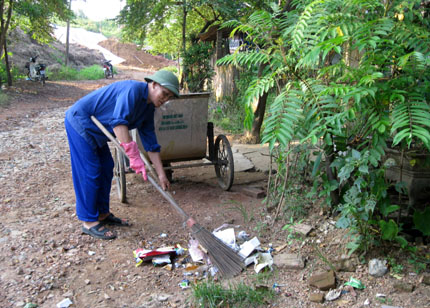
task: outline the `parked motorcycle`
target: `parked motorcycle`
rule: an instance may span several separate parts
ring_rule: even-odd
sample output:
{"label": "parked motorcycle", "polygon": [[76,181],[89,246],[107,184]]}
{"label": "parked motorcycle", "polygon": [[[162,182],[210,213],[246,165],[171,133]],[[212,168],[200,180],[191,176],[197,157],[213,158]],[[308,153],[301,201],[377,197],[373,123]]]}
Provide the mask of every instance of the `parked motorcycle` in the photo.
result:
{"label": "parked motorcycle", "polygon": [[105,78],[108,79],[109,77],[113,78],[114,76],[113,67],[111,63],[110,64],[111,60],[107,60],[103,61],[103,67]]}
{"label": "parked motorcycle", "polygon": [[27,75],[27,80],[38,81],[40,81],[45,86],[45,82],[48,78],[45,73],[46,65],[41,63],[36,63],[36,59],[38,58],[38,55],[37,55],[33,57],[30,57],[30,61],[26,63],[25,68],[28,70]]}

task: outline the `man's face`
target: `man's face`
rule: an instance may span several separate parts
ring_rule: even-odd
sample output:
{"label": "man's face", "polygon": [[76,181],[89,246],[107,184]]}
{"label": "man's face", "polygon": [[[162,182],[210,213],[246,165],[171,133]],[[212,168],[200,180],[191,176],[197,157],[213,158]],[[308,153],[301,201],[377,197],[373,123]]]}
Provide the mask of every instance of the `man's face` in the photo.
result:
{"label": "man's face", "polygon": [[155,82],[150,83],[151,90],[149,93],[149,101],[153,103],[156,108],[160,107],[161,106],[165,103],[172,98],[173,98],[174,94],[169,90],[159,84]]}

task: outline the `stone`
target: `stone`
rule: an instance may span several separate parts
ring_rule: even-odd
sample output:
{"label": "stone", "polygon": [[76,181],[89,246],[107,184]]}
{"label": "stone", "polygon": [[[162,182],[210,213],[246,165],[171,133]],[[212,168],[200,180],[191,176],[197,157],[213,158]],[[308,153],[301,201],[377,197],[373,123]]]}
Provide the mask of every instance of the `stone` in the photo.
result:
{"label": "stone", "polygon": [[312,302],[319,303],[323,303],[324,301],[324,294],[320,293],[311,293],[309,297],[309,300]]}
{"label": "stone", "polygon": [[170,296],[167,294],[162,294],[158,295],[158,298],[157,298],[159,302],[166,302]]}
{"label": "stone", "polygon": [[356,270],[357,263],[352,259],[335,259],[330,261],[335,270],[339,272],[355,272]]}
{"label": "stone", "polygon": [[386,260],[383,261],[378,259],[373,259],[369,261],[369,274],[375,277],[381,277],[387,273],[388,269]]}
{"label": "stone", "polygon": [[430,275],[428,274],[424,274],[426,275],[423,275],[422,279],[422,283],[428,285],[430,285]]}
{"label": "stone", "polygon": [[312,275],[309,279],[309,285],[312,286],[316,287],[321,290],[325,291],[336,288],[335,287],[335,275],[333,271],[329,271],[325,273]]}
{"label": "stone", "polygon": [[305,236],[307,236],[309,233],[313,228],[314,227],[304,224],[297,224],[292,227],[292,228],[294,232],[299,233]]}
{"label": "stone", "polygon": [[397,283],[393,285],[394,289],[399,292],[404,292],[409,293],[413,292],[415,286],[413,284],[407,283]]}
{"label": "stone", "polygon": [[305,266],[304,260],[297,254],[282,253],[274,256],[274,265],[280,268],[291,269],[303,269]]}
{"label": "stone", "polygon": [[263,188],[259,187],[257,187],[245,186],[240,189],[242,193],[243,193],[248,196],[258,199],[264,198],[266,196],[266,192]]}

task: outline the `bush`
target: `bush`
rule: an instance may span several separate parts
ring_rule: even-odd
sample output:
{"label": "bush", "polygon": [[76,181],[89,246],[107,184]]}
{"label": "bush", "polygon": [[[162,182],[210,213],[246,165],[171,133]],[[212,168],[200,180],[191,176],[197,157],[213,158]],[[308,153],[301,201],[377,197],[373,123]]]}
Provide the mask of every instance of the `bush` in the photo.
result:
{"label": "bush", "polygon": [[47,70],[47,72],[49,79],[58,80],[95,80],[104,78],[104,73],[102,67],[97,65],[92,65],[94,66],[87,67],[80,70],[79,71],[73,68],[66,66],[61,66],[57,71],[51,71]]}
{"label": "bush", "polygon": [[8,101],[8,96],[0,90],[0,106],[5,107],[3,106],[7,106],[9,102]]}
{"label": "bush", "polygon": [[[4,63],[0,63],[0,76],[1,84],[7,83],[7,76],[6,67]],[[13,82],[14,81],[22,77],[16,67],[12,67],[11,72]]]}

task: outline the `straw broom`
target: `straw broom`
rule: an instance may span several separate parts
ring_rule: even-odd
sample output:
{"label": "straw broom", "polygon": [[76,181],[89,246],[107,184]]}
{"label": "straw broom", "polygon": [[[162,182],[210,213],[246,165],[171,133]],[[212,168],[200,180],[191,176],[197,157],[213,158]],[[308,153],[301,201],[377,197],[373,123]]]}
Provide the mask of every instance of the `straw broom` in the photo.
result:
{"label": "straw broom", "polygon": [[[239,274],[244,268],[243,258],[219,239],[196,222],[176,203],[172,196],[168,191],[164,191],[154,179],[158,177],[157,176],[154,170],[145,157],[141,152],[141,157],[153,176],[147,175],[149,181],[183,218],[187,225],[191,230],[194,236],[207,251],[212,262],[218,269],[222,277],[229,278]],[[121,147],[119,143],[111,133],[93,116],[90,117],[97,126],[122,153],[126,156],[125,150]]]}

